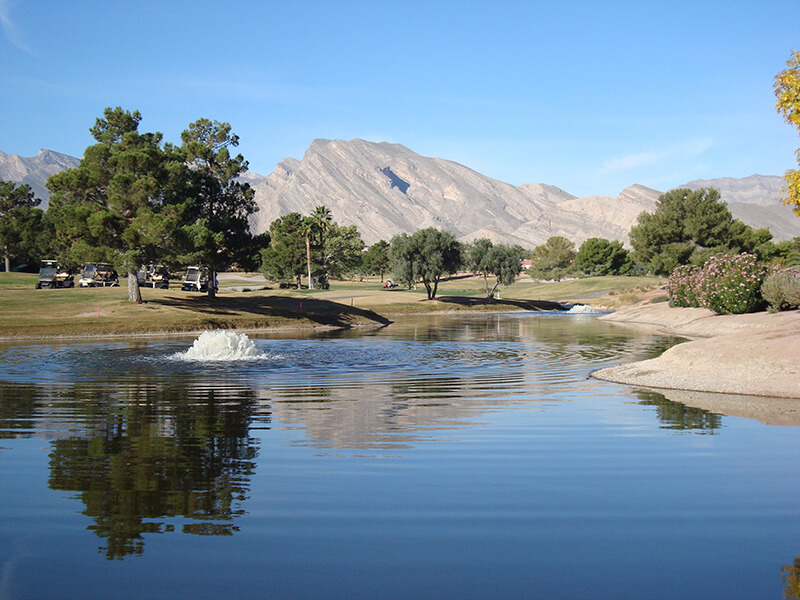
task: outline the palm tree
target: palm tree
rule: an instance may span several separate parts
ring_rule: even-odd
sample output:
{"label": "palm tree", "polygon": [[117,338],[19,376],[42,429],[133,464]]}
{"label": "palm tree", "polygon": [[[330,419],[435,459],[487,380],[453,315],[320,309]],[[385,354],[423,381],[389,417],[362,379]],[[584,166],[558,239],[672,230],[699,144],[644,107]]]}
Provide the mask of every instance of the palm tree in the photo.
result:
{"label": "palm tree", "polygon": [[311,279],[310,240],[310,236],[316,233],[318,236],[317,244],[322,251],[322,266],[323,272],[325,271],[324,236],[332,221],[332,213],[325,205],[317,205],[314,209],[311,215],[307,219],[310,223],[310,225],[306,239],[307,249],[309,288],[312,286]]}
{"label": "palm tree", "polygon": [[320,205],[316,206],[310,217],[314,223],[316,230],[319,235],[319,244],[323,246],[324,240],[324,233],[326,232],[332,221],[332,213],[325,205]]}
{"label": "palm tree", "polygon": [[307,258],[307,267],[308,289],[313,289],[313,283],[311,269],[311,237],[315,231],[315,224],[312,217],[306,217],[302,220],[301,231],[305,238]]}

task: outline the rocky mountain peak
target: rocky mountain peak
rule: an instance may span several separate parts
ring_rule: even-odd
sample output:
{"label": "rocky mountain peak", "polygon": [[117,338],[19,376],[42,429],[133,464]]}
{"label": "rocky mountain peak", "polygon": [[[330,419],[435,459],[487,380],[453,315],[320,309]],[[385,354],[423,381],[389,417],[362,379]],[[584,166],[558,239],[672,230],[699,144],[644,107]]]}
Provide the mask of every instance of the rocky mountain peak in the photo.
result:
{"label": "rocky mountain peak", "polygon": [[[532,183],[515,186],[487,177],[461,164],[443,159],[422,156],[397,143],[317,139],[313,141],[300,160],[290,157],[279,162],[269,177],[248,171],[242,178],[254,188],[259,211],[252,218],[251,227],[256,234],[266,230],[273,220],[291,212],[310,214],[317,205],[325,204],[341,225],[355,224],[367,243],[431,226],[450,231],[462,239],[488,238],[532,248],[554,235],[563,235],[578,245],[591,236],[628,241],[628,232],[642,211],[653,211],[660,192],[638,184],[628,186],[617,197],[589,196],[581,199],[553,185]],[[800,220],[780,200],[785,192],[782,177],[755,175],[741,179],[726,178],[694,181],[679,187],[717,187],[734,216],[755,227],[769,227],[777,241],[800,236]],[[51,174],[80,165],[77,158],[49,150],[40,150],[35,157],[28,158],[0,153],[0,179],[29,184],[38,198],[48,198],[45,182]]]}

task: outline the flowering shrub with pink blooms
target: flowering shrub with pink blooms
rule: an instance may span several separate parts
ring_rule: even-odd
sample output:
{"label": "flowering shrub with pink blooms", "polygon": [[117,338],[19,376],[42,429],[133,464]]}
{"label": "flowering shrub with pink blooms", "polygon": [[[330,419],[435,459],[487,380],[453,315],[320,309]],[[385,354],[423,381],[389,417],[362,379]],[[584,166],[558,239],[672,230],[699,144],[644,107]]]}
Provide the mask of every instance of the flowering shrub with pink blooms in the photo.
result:
{"label": "flowering shrub with pink blooms", "polygon": [[735,255],[727,254],[719,254],[711,257],[702,267],[690,266],[677,267],[670,276],[667,285],[668,295],[673,306],[704,307],[722,314],[738,314],[758,311],[764,308],[765,301],[761,293],[761,286],[767,276],[775,269],[759,262],[755,255],[744,253]]}
{"label": "flowering shrub with pink blooms", "polygon": [[698,307],[699,305],[695,290],[695,275],[701,269],[695,265],[683,265],[675,268],[667,281],[666,288],[671,306],[680,307]]}

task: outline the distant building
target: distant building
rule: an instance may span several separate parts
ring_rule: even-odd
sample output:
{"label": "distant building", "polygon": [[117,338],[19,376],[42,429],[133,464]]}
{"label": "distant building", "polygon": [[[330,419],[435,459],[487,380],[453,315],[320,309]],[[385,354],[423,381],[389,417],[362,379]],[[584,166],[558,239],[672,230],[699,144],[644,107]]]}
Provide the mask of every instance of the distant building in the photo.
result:
{"label": "distant building", "polygon": [[524,270],[528,270],[532,265],[532,260],[530,259],[521,259],[520,261]]}

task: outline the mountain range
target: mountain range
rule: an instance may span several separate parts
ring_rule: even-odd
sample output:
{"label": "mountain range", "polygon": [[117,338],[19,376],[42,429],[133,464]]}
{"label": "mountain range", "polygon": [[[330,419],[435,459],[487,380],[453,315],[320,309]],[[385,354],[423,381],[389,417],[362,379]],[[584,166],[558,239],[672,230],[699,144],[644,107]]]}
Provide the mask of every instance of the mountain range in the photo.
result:
{"label": "mountain range", "polygon": [[[272,174],[265,176],[248,171],[242,178],[254,188],[259,211],[250,218],[253,232],[265,231],[273,220],[290,212],[310,213],[316,205],[327,205],[336,221],[343,225],[356,224],[366,243],[431,226],[450,231],[462,240],[470,240],[482,237],[531,248],[558,234],[579,244],[591,236],[628,241],[628,232],[642,211],[653,211],[661,192],[639,185],[631,185],[615,197],[593,196],[578,198],[554,186],[538,183],[515,186],[481,174],[458,163],[439,158],[424,157],[399,144],[319,139],[312,143],[301,160],[286,158],[278,164]],[[716,187],[734,216],[756,228],[768,227],[777,241],[800,236],[800,219],[780,201],[784,194],[784,180],[778,176],[755,175],[738,179],[728,178],[690,181],[681,188]],[[80,159],[43,149],[33,159],[0,153],[0,180],[28,183],[40,199],[47,200],[46,179],[55,172],[78,165]]]}

